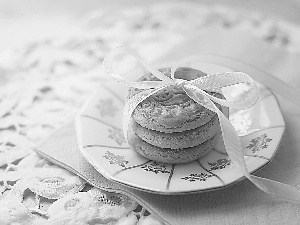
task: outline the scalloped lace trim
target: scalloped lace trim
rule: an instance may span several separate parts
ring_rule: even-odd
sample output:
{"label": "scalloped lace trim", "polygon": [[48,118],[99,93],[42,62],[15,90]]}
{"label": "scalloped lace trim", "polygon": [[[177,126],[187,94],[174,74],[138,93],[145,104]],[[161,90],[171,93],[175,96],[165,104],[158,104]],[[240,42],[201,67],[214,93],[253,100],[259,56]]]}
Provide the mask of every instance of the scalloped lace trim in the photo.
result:
{"label": "scalloped lace trim", "polygon": [[0,225],[19,224],[44,224],[48,225],[65,224],[75,225],[108,224],[137,224],[138,220],[140,224],[162,224],[154,218],[136,202],[130,198],[122,194],[115,193],[104,191],[86,184],[86,182],[77,176],[41,158],[34,153],[32,153],[19,162],[17,165],[9,164],[6,169],[5,173],[1,174],[0,181],[3,184],[0,197]]}

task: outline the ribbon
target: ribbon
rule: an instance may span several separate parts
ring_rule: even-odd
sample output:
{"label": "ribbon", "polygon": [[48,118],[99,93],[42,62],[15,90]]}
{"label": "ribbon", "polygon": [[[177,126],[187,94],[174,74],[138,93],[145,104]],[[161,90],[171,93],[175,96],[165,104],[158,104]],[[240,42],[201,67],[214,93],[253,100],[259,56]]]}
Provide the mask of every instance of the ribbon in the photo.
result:
{"label": "ribbon", "polygon": [[[224,114],[217,108],[214,102],[224,106],[234,108],[239,110],[249,107],[255,103],[259,96],[259,88],[256,82],[247,74],[240,72],[229,72],[209,75],[192,80],[177,79],[174,75],[177,68],[182,64],[187,62],[187,59],[180,60],[172,67],[170,77],[168,77],[152,67],[135,51],[128,47],[118,47],[109,52],[105,58],[103,63],[106,74],[113,80],[117,82],[135,88],[144,89],[135,95],[126,102],[123,112],[123,129],[124,135],[127,141],[127,133],[130,119],[136,107],[144,100],[148,97],[165,88],[173,85],[182,87],[188,96],[196,102],[206,108],[215,112],[218,116],[224,143],[225,148],[229,158],[234,165],[239,168],[245,177],[261,190],[267,193],[289,201],[300,203],[300,194],[297,189],[285,184],[264,178],[258,177],[249,173],[244,158],[244,154],[241,142],[234,127]],[[132,56],[138,60],[145,68],[155,76],[161,80],[159,81],[127,82],[118,74],[113,71],[113,61],[118,54],[127,54]],[[249,90],[240,98],[236,100],[230,101],[214,97],[205,91],[221,92],[221,88],[240,83],[245,83],[249,85]]]}

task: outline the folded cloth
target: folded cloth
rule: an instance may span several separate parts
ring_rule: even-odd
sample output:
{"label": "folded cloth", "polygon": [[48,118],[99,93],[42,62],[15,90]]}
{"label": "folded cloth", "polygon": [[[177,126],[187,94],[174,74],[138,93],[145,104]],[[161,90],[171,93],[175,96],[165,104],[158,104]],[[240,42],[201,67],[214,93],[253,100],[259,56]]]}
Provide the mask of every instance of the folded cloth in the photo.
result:
{"label": "folded cloth", "polygon": [[[73,172],[84,179],[92,185],[110,191],[120,192],[130,196],[167,224],[275,224],[296,224],[300,219],[299,211],[300,205],[280,200],[263,193],[247,180],[242,181],[223,189],[195,194],[177,195],[162,195],[144,192],[109,180],[104,177],[95,170],[92,165],[87,162],[80,153],[77,146],[74,122],[73,121],[58,131],[34,150],[43,157]],[[300,84],[296,82],[298,72],[300,68],[300,56],[290,56],[285,52],[267,45],[254,38],[239,33],[218,31],[205,31],[201,36],[192,38],[162,58],[159,62],[168,60],[176,60],[184,56],[201,53],[222,55],[232,59],[232,68],[240,70],[246,69],[250,74],[252,66],[275,76],[296,88],[300,88]],[[257,175],[285,183],[297,188],[300,184],[300,155],[299,151],[300,143],[297,133],[300,127],[300,105],[297,96],[293,95],[298,93],[297,89],[290,88],[284,85],[278,87],[279,81],[258,76],[253,78],[264,84],[276,93],[280,93],[277,97],[283,113],[287,128],[278,153],[266,167],[257,172]]]}

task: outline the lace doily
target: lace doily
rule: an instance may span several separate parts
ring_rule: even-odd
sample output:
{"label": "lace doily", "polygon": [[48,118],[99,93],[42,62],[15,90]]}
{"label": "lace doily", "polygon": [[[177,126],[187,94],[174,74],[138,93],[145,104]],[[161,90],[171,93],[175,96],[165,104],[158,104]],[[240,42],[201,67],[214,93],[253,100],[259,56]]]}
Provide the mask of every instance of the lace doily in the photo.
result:
{"label": "lace doily", "polygon": [[[196,35],[201,28],[212,27],[218,27],[228,30],[244,30],[278,48],[282,48],[294,54],[300,54],[300,28],[285,21],[275,21],[255,12],[242,11],[238,12],[223,6],[208,6],[191,3],[172,3],[166,4],[154,4],[147,8],[139,7],[110,12],[99,10],[92,13],[82,22],[78,31],[55,39],[43,40],[25,45],[21,48],[0,54],[0,122],[0,224],[158,224],[162,224],[134,201],[126,196],[117,193],[113,194],[96,189],[86,184],[83,180],[67,171],[41,158],[32,152],[31,148],[76,115],[75,114],[89,95],[96,89],[99,83],[106,80],[101,76],[102,70],[102,62],[107,52],[114,47],[122,45],[130,45],[136,49],[150,61],[172,48],[188,35]],[[126,59],[120,59],[120,63],[125,69],[128,68]]]}

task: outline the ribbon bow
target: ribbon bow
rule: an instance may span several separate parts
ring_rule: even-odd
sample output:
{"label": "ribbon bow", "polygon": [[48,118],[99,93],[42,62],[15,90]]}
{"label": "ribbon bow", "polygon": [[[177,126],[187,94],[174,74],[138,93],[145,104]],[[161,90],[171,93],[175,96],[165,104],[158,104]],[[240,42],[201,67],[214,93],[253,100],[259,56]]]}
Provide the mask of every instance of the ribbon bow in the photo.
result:
{"label": "ribbon bow", "polygon": [[[197,103],[214,112],[218,115],[225,148],[229,158],[234,165],[240,169],[244,176],[260,189],[266,193],[280,197],[290,201],[295,201],[300,202],[300,196],[297,190],[291,186],[267,179],[255,176],[249,173],[245,163],[243,150],[240,139],[234,127],[226,117],[216,106],[214,102],[224,106],[239,109],[244,109],[255,103],[259,96],[259,88],[257,84],[251,77],[244,73],[240,72],[229,72],[209,75],[192,80],[177,79],[174,75],[176,70],[182,63],[189,62],[187,58],[176,63],[171,69],[170,78],[149,65],[144,60],[137,52],[130,48],[126,47],[119,47],[112,50],[105,58],[103,63],[106,74],[113,80],[117,82],[134,88],[143,89],[142,91],[132,97],[126,102],[123,113],[123,131],[126,139],[130,119],[136,107],[144,100],[148,97],[165,88],[174,85],[182,87],[186,94]],[[116,56],[123,53],[130,55],[137,59],[145,68],[155,76],[161,80],[159,81],[127,82],[118,74],[113,71],[113,61]],[[250,86],[249,90],[239,99],[233,101],[229,101],[215,97],[205,91],[216,92],[220,92],[221,88],[241,83],[245,83]]]}

